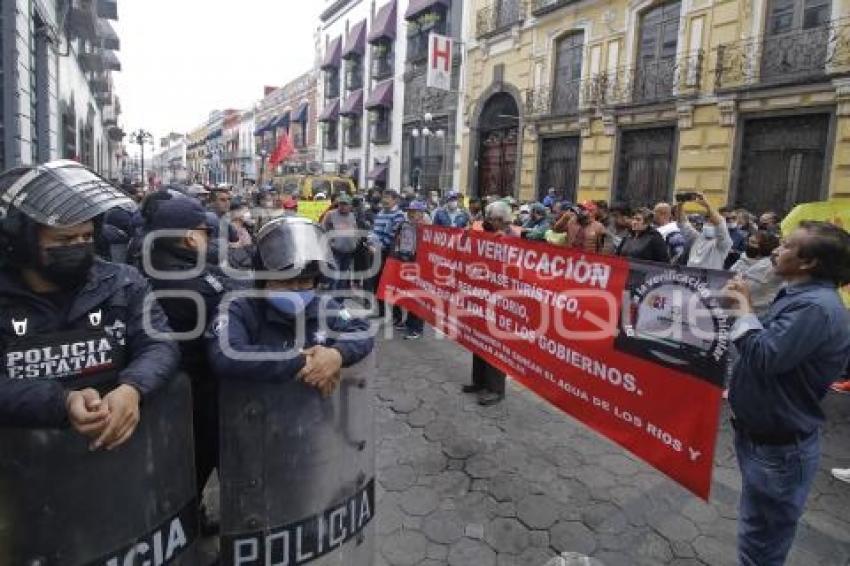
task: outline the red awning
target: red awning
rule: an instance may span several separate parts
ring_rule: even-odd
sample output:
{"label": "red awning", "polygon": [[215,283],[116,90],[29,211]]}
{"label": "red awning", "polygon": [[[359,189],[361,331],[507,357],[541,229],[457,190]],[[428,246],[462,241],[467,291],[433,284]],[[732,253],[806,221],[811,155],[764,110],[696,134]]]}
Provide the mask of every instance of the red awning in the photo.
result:
{"label": "red awning", "polygon": [[342,58],[347,59],[353,56],[363,56],[365,52],[366,26],[366,19],[353,26],[349,34],[345,47],[342,53]]}
{"label": "red awning", "polygon": [[369,44],[385,40],[391,41],[395,39],[397,31],[397,9],[396,0],[392,1],[380,8],[373,22],[368,38]]}
{"label": "red awning", "polygon": [[364,96],[362,88],[350,93],[338,114],[345,116],[353,116],[362,114],[363,108],[363,100]]}
{"label": "red awning", "polygon": [[411,0],[405,15],[405,19],[409,20],[413,19],[421,13],[437,6],[442,6],[448,8],[451,6],[451,0]]}
{"label": "red awning", "polygon": [[335,99],[331,102],[326,104],[318,120],[320,122],[329,122],[338,120],[340,104],[339,99]]}
{"label": "red awning", "polygon": [[329,43],[321,68],[323,70],[329,68],[339,68],[341,59],[342,37],[338,37]]}
{"label": "red awning", "polygon": [[370,110],[376,108],[392,108],[393,104],[394,88],[394,79],[391,78],[377,85],[371,93],[366,104],[366,108]]}

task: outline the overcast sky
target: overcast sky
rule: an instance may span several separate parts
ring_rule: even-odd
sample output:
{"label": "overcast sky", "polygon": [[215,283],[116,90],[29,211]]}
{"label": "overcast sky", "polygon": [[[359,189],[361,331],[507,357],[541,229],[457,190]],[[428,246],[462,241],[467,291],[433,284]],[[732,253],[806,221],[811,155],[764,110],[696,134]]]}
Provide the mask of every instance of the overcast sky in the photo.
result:
{"label": "overcast sky", "polygon": [[264,85],[280,86],[309,70],[315,61],[314,32],[319,23],[318,16],[324,3],[318,0],[124,0],[119,3],[119,18],[116,28],[121,40],[120,58],[123,71],[114,75],[117,94],[121,100],[123,128],[129,133],[141,127],[152,132],[157,140],[172,131],[185,133],[202,123],[211,110],[229,108],[248,108],[261,98]]}

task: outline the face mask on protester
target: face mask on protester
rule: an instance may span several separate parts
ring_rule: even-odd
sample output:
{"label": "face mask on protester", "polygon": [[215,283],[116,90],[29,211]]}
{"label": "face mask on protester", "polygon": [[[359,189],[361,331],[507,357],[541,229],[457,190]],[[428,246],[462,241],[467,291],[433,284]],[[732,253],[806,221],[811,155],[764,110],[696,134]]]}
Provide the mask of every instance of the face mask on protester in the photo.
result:
{"label": "face mask on protester", "polygon": [[710,224],[706,224],[702,229],[702,235],[707,239],[715,239],[717,236],[716,226]]}
{"label": "face mask on protester", "polygon": [[458,210],[459,206],[457,201],[453,200],[452,201],[448,201],[447,206],[446,204],[448,210],[454,212]]}
{"label": "face mask on protester", "polygon": [[75,289],[86,281],[89,271],[94,261],[94,243],[89,243],[76,244],[50,247],[45,249],[46,261],[37,267],[38,272],[46,279],[62,289]]}
{"label": "face mask on protester", "polygon": [[275,291],[267,296],[267,300],[271,306],[284,315],[295,316],[300,315],[315,298],[316,294],[315,290],[306,290],[304,291]]}

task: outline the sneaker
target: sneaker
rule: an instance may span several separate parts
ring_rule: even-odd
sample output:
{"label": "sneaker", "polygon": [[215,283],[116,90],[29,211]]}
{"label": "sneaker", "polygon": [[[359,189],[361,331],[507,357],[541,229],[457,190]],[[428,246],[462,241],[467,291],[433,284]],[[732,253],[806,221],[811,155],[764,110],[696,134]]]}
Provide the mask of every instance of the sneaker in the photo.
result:
{"label": "sneaker", "polygon": [[839,381],[832,384],[831,387],[832,391],[837,393],[846,394],[850,393],[850,380],[845,380],[843,381]]}
{"label": "sneaker", "polygon": [[479,394],[478,404],[485,407],[495,405],[502,401],[504,399],[504,395],[502,394],[487,391]]}
{"label": "sneaker", "polygon": [[850,468],[846,469],[834,468],[831,471],[833,477],[843,482],[850,483]]}
{"label": "sneaker", "polygon": [[421,338],[422,334],[417,332],[411,332],[407,334],[406,334],[404,338],[406,340],[416,340],[420,338]]}

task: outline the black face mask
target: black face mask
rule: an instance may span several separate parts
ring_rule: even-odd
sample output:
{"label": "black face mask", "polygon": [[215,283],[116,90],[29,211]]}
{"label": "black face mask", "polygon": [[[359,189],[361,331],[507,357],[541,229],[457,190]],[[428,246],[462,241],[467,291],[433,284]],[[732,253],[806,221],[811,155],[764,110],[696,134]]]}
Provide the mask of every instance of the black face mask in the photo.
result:
{"label": "black face mask", "polygon": [[63,289],[75,289],[85,283],[94,261],[94,243],[83,243],[46,248],[45,253],[47,261],[38,266],[39,273],[46,279],[55,285]]}
{"label": "black face mask", "polygon": [[745,250],[747,257],[752,259],[756,259],[760,257],[760,251],[759,247],[755,246],[747,246]]}

